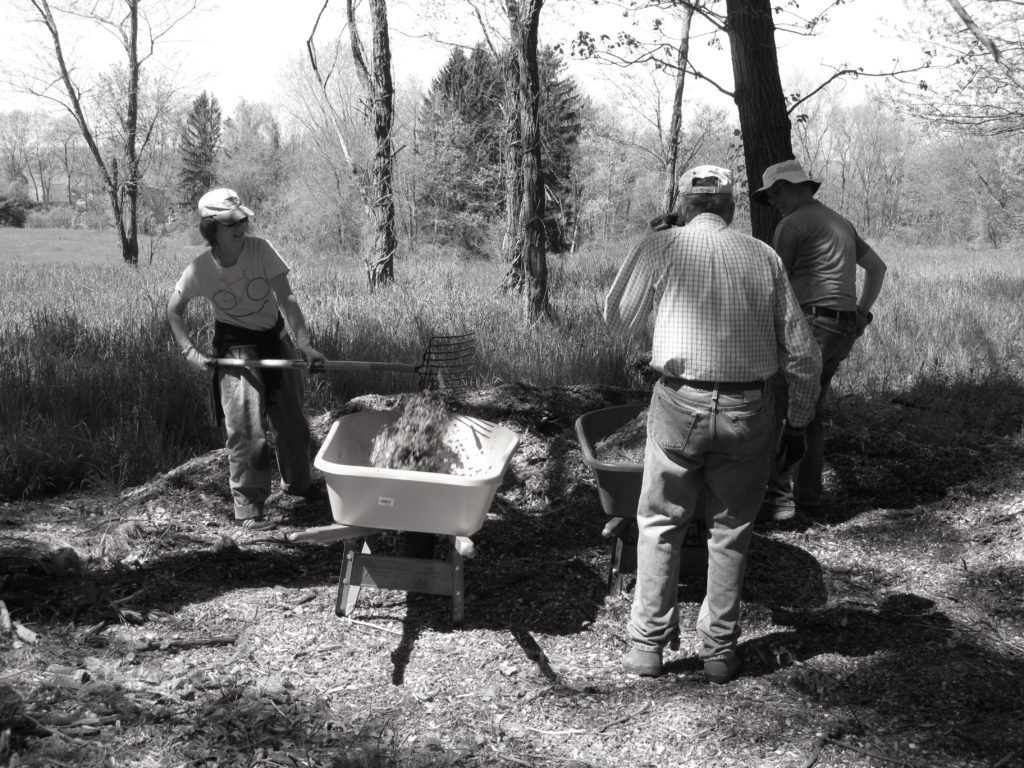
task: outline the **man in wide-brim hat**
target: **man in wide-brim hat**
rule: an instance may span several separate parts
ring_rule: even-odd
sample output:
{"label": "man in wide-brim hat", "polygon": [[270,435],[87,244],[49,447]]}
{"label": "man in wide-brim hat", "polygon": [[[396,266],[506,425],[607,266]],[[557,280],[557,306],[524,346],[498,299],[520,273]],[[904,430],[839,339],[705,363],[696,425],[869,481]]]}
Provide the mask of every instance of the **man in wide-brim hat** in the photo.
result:
{"label": "man in wide-brim hat", "polygon": [[[831,380],[872,318],[871,308],[880,292],[887,268],[884,262],[860,236],[849,220],[814,198],[822,183],[808,174],[797,160],[788,160],[768,167],[763,173],[763,185],[750,196],[756,203],[775,206],[783,216],[775,231],[772,245],[782,260],[794,291],[822,353],[821,388],[814,417],[806,427],[806,452],[799,464],[787,471],[778,465],[773,468],[760,518],[778,521],[792,518],[797,512],[812,516],[823,512],[824,406]],[[778,375],[772,379],[780,430],[792,430],[784,422],[787,394],[786,379]],[[857,267],[864,270],[863,288],[858,298],[856,288]]]}

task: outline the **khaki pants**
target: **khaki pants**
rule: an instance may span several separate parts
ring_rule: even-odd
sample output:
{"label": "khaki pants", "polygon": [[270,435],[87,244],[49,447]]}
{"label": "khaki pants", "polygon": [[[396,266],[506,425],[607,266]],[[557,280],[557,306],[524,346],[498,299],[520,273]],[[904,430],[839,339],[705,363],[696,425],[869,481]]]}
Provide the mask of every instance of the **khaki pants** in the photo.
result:
{"label": "khaki pants", "polygon": [[[303,492],[312,482],[310,459],[312,439],[303,408],[305,392],[304,372],[290,368],[280,371],[281,387],[273,392],[273,402],[268,398],[259,369],[239,369],[223,368],[218,371],[221,404],[224,414],[229,465],[229,483],[233,499],[235,517],[241,520],[264,515],[264,504],[271,490],[271,448],[264,422],[268,420],[273,438],[273,446],[283,487],[286,492]],[[249,359],[256,357],[256,346],[231,347],[225,356]],[[281,338],[282,357],[298,357],[289,338]]]}

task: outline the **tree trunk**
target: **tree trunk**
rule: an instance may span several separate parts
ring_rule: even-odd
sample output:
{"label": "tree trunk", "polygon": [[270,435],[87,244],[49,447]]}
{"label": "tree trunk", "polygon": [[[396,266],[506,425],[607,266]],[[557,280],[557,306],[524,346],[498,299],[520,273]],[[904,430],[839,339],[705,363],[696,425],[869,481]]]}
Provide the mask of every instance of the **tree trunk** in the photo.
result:
{"label": "tree trunk", "polygon": [[[770,165],[793,158],[790,120],[788,116],[779,73],[770,0],[727,0],[727,25],[735,83],[734,98],[739,114],[749,191],[760,188],[764,170]],[[779,217],[774,208],[751,201],[751,227],[753,236],[770,244]]]}
{"label": "tree trunk", "polygon": [[525,238],[521,225],[523,198],[523,180],[522,139],[520,129],[520,61],[516,52],[519,26],[519,12],[516,0],[508,0],[507,7],[512,35],[504,63],[505,71],[504,135],[505,227],[502,246],[502,257],[508,266],[501,287],[507,291],[522,291],[524,283],[523,258]]}
{"label": "tree trunk", "polygon": [[682,114],[682,103],[685,81],[685,65],[688,59],[691,21],[694,14],[694,6],[687,4],[684,8],[684,15],[677,58],[677,69],[672,113],[668,139],[668,155],[665,166],[665,190],[663,198],[663,212],[667,213],[675,210],[677,190],[677,179],[679,174],[678,161]]}
{"label": "tree trunk", "polygon": [[140,66],[138,51],[138,0],[133,0],[130,4],[130,21],[128,55],[129,90],[127,108],[125,118],[126,126],[124,153],[128,167],[124,187],[122,220],[125,224],[122,228],[122,251],[124,260],[137,266],[139,254],[138,233],[139,161],[137,148]]}
{"label": "tree trunk", "polygon": [[522,146],[522,168],[523,198],[521,210],[520,226],[524,239],[523,277],[525,285],[525,309],[527,318],[532,322],[550,315],[547,287],[546,238],[544,223],[545,204],[539,119],[540,90],[537,51],[539,20],[543,0],[522,0],[517,35],[514,39],[519,60],[519,91],[520,127]]}
{"label": "tree trunk", "polygon": [[374,108],[374,134],[376,146],[372,170],[372,180],[375,196],[374,205],[375,237],[374,248],[367,266],[369,283],[372,289],[382,285],[392,283],[394,278],[394,259],[397,248],[395,229],[396,220],[393,187],[393,167],[392,130],[394,110],[394,90],[391,72],[391,56],[389,40],[386,0],[369,0],[373,23],[373,62],[372,93]]}
{"label": "tree trunk", "polygon": [[[357,72],[373,105],[373,129],[375,141],[375,153],[370,175],[370,189],[364,191],[374,229],[374,246],[365,261],[370,291],[394,281],[394,258],[397,247],[397,237],[395,233],[395,210],[393,190],[393,164],[392,137],[394,89],[391,74],[391,58],[386,7],[386,0],[369,0],[373,31],[372,72],[367,68],[365,52],[357,29],[353,0],[347,0],[347,14],[352,54]],[[326,82],[320,81],[326,99]],[[354,172],[357,167],[349,160]],[[314,59],[314,70],[319,74]],[[306,45],[311,46],[312,36]],[[310,47],[311,60],[314,53]]]}

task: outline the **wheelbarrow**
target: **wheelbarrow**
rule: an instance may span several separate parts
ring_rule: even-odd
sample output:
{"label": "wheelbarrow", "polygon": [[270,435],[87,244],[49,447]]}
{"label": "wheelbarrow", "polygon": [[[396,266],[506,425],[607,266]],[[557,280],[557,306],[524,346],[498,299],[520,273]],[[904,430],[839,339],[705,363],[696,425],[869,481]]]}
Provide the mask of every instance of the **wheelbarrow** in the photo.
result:
{"label": "wheelbarrow", "polygon": [[[607,578],[608,594],[617,595],[622,590],[623,576],[636,573],[636,552],[637,536],[636,513],[639,500],[643,473],[643,463],[605,460],[599,457],[595,446],[604,439],[614,434],[648,407],[647,402],[610,407],[585,413],[575,421],[575,430],[580,444],[583,461],[593,472],[601,505],[608,519],[602,530],[602,536],[612,542],[611,559]],[[702,508],[692,518],[685,535],[680,563],[680,577],[696,578],[706,574],[708,558],[707,547],[708,528]]]}
{"label": "wheelbarrow", "polygon": [[[443,442],[457,456],[460,475],[373,467],[370,460],[374,438],[401,415],[399,410],[378,411],[368,410],[343,416],[335,421],[314,460],[314,466],[324,472],[334,524],[288,534],[289,541],[345,541],[335,612],[346,617],[354,610],[361,587],[372,587],[451,596],[453,624],[461,624],[464,617],[464,581],[463,558],[475,554],[471,536],[480,529],[520,439],[514,431],[494,423],[462,415],[450,418]],[[378,535],[391,532],[434,534],[444,538],[448,549],[444,560],[372,552],[372,543]]]}

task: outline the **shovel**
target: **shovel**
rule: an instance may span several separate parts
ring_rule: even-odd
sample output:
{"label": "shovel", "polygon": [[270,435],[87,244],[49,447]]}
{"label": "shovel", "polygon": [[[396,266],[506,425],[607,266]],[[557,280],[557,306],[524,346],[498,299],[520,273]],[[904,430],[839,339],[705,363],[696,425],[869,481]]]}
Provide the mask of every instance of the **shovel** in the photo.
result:
{"label": "shovel", "polygon": [[[418,374],[420,389],[465,389],[471,385],[472,362],[475,355],[475,337],[473,333],[432,337],[424,353],[421,363],[417,365],[389,362],[344,361],[328,360],[315,363],[309,369],[312,373],[331,371],[388,371]],[[307,363],[301,359],[262,359],[216,358],[212,361],[216,367],[235,368],[258,368],[307,369]]]}

